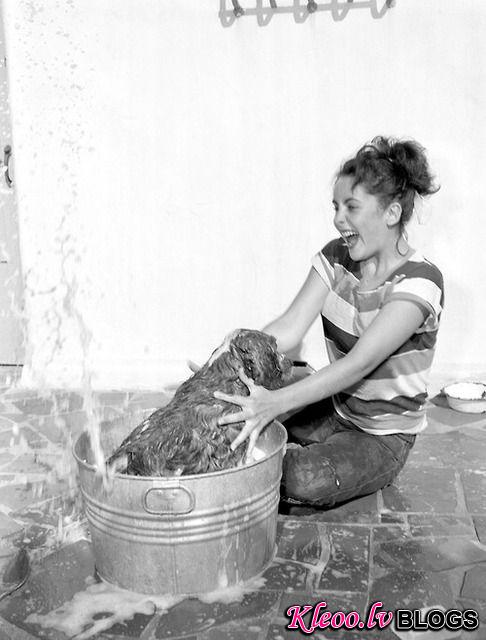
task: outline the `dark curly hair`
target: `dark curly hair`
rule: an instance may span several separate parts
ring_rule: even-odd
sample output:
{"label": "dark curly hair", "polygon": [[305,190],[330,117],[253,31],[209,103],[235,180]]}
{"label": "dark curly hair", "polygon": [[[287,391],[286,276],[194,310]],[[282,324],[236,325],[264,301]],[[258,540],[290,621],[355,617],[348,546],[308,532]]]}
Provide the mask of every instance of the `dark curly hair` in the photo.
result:
{"label": "dark curly hair", "polygon": [[346,161],[338,171],[336,179],[343,176],[354,176],[353,187],[359,184],[363,185],[367,192],[376,196],[383,207],[388,206],[391,202],[396,201],[402,206],[402,213],[400,221],[400,232],[403,233],[405,225],[410,221],[414,208],[415,195],[424,196],[430,195],[438,191],[439,187],[434,184],[434,178],[430,171],[424,148],[413,140],[406,140],[402,141],[382,136],[378,136],[360,149],[354,157]]}

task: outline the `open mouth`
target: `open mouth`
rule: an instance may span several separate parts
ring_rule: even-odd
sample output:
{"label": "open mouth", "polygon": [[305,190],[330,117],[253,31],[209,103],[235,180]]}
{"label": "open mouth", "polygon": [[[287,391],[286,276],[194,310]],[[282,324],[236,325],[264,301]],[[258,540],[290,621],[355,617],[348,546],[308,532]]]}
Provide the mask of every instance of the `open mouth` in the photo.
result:
{"label": "open mouth", "polygon": [[342,237],[348,246],[354,246],[359,238],[359,234],[353,231],[348,230],[346,231],[342,231],[341,234]]}

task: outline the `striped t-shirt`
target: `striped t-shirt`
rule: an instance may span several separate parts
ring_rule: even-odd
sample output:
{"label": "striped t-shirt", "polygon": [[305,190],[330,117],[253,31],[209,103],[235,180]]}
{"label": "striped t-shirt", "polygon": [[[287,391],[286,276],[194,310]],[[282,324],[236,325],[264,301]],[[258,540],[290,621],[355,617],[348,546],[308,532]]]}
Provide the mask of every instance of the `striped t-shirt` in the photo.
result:
{"label": "striped t-shirt", "polygon": [[332,397],[338,413],[366,432],[384,435],[398,432],[417,433],[426,427],[425,413],[426,385],[434,353],[444,295],[442,275],[438,268],[416,252],[408,260],[389,275],[386,281],[375,289],[367,291],[359,291],[360,264],[353,261],[343,240],[339,238],[328,243],[312,260],[313,266],[329,289],[321,311],[325,339],[329,360],[333,362],[347,354],[386,303],[393,300],[411,300],[424,310],[424,322],[415,334],[374,370],[359,382]]}

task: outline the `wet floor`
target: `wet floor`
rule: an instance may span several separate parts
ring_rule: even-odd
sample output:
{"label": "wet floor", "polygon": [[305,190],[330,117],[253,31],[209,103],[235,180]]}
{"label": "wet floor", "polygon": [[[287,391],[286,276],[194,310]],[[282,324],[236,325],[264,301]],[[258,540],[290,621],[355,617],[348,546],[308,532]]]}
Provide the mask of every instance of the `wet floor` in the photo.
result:
{"label": "wet floor", "polygon": [[[98,640],[155,640],[184,638],[192,640],[284,640],[304,637],[299,631],[286,629],[290,619],[285,614],[289,607],[326,601],[328,611],[358,611],[363,617],[372,603],[382,601],[384,610],[435,608],[475,609],[483,622],[475,632],[398,633],[390,626],[382,630],[317,630],[312,637],[357,640],[415,639],[486,640],[486,415],[459,414],[447,408],[442,398],[435,395],[428,405],[429,427],[418,439],[405,467],[393,485],[375,494],[327,511],[294,507],[279,515],[277,558],[264,574],[260,588],[244,595],[239,602],[203,602],[195,597],[182,600],[167,611],[136,613],[130,618],[92,636]],[[0,601],[0,640],[66,640],[72,633],[44,627],[36,621],[96,584],[92,551],[83,523],[75,519],[80,505],[77,489],[68,481],[71,461],[69,438],[75,439],[85,425],[82,397],[75,392],[57,391],[46,393],[5,387],[0,396],[0,565],[21,543],[28,547],[32,566],[30,577],[22,588]],[[166,402],[166,396],[160,393],[113,391],[96,394],[106,420],[122,415],[128,408],[153,408]],[[98,620],[108,617],[108,612],[96,614]]]}

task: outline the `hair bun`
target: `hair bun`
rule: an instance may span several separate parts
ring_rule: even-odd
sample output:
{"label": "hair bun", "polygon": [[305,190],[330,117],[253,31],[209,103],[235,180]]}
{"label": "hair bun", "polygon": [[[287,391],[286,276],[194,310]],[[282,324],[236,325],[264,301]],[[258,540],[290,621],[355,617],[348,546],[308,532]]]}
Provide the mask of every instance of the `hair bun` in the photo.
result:
{"label": "hair bun", "polygon": [[438,190],[434,183],[434,179],[430,172],[425,150],[419,143],[413,140],[407,140],[403,141],[383,138],[384,137],[374,138],[372,144],[383,153],[392,164],[398,179],[404,180],[404,188],[412,189],[418,194],[422,196],[430,195],[434,193]]}

